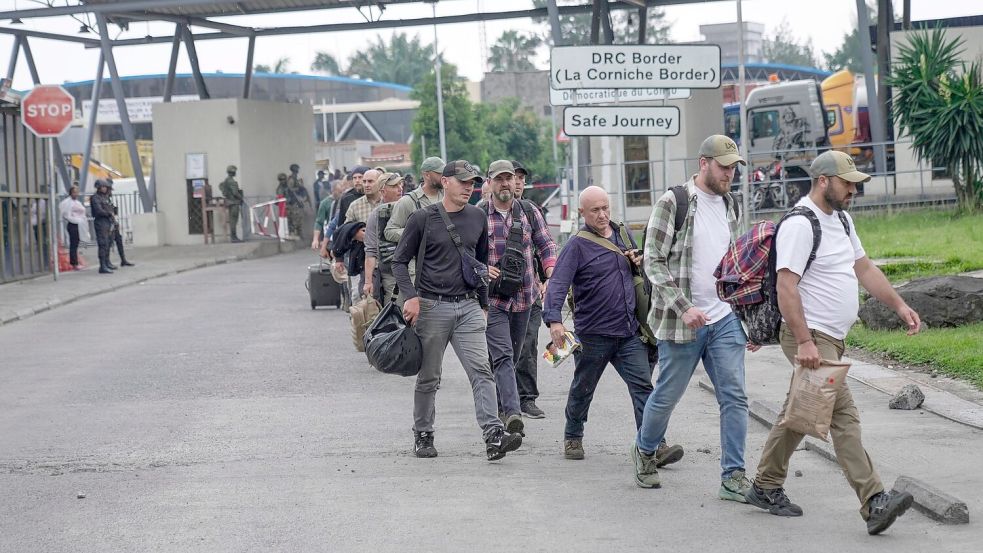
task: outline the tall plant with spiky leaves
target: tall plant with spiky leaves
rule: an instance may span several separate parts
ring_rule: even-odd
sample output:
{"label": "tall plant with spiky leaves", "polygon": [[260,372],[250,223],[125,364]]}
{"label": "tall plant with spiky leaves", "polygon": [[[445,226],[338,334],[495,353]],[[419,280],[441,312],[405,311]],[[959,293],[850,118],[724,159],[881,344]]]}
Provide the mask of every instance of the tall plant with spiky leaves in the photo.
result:
{"label": "tall plant with spiky leaves", "polygon": [[959,205],[969,211],[983,211],[983,103],[983,74],[978,60],[969,65],[960,61],[964,41],[960,39],[949,40],[941,27],[930,31],[914,33],[899,49],[889,81],[895,92],[893,117],[900,130],[900,137],[911,136],[913,149],[922,161],[944,163],[952,177]]}

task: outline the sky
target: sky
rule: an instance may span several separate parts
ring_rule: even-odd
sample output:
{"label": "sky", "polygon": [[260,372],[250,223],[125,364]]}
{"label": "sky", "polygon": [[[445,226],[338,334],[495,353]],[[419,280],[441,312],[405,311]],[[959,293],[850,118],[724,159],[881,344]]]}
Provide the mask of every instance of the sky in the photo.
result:
{"label": "sky", "polygon": [[[744,20],[764,24],[766,36],[785,21],[800,40],[810,40],[818,53],[835,51],[856,21],[856,0],[743,0],[742,7]],[[261,37],[257,39],[254,63],[271,65],[280,57],[291,58],[291,70],[306,74],[318,50],[331,53],[344,63],[350,55],[374,40],[379,33],[385,38],[395,32],[418,33],[425,44],[433,43],[433,25],[386,30],[355,31],[276,37]],[[438,45],[447,60],[457,65],[461,73],[471,80],[480,80],[486,68],[485,58],[488,49],[503,32],[511,29],[543,33],[547,26],[520,19],[438,26]],[[77,44],[31,38],[30,42],[43,83],[57,83],[90,80],[95,76],[98,51]],[[672,41],[681,42],[700,40],[699,25],[736,21],[736,1],[707,1],[664,8]],[[292,26],[365,21],[355,9],[330,10],[215,19],[229,23],[258,27]],[[245,69],[246,39],[231,39],[196,42],[202,72],[242,73]],[[171,44],[122,47],[114,50],[119,71],[122,76],[166,73]],[[913,21],[971,15],[983,15],[983,0],[911,0]],[[468,13],[530,9],[532,0],[441,0],[435,7],[438,16]],[[23,28],[72,35],[77,34],[80,23],[67,17],[26,20]],[[173,23],[134,23],[120,38],[141,38],[147,35],[173,35]],[[426,4],[394,5],[385,11],[383,19],[423,18],[431,15],[431,6]],[[27,68],[21,60],[14,78],[13,89],[24,90],[32,86]],[[4,75],[14,37],[0,34],[0,58]],[[0,0],[2,11],[36,7],[32,0]],[[191,72],[183,47],[178,62],[178,72]],[[548,67],[548,51],[543,47],[536,65],[542,68]],[[896,0],[895,11],[900,18],[901,0]],[[209,30],[193,28],[196,33]],[[6,21],[0,27],[11,27]]]}

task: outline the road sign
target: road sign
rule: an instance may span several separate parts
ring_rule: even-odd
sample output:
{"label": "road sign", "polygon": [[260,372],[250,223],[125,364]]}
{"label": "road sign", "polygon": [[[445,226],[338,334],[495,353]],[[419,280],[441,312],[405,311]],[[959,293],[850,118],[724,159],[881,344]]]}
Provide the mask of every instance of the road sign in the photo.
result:
{"label": "road sign", "polygon": [[40,138],[52,138],[61,136],[69,127],[74,119],[75,105],[74,97],[58,85],[38,85],[21,101],[22,119],[24,125]]}
{"label": "road sign", "polygon": [[630,102],[662,100],[688,99],[691,95],[690,89],[654,89],[650,88],[640,89],[595,89],[573,90],[556,90],[550,87],[550,104],[554,106],[583,105],[622,102]]}
{"label": "road sign", "polygon": [[720,47],[716,45],[606,45],[602,46],[584,46],[556,47],[551,50],[551,87],[558,90],[573,89],[673,88],[720,88]]}
{"label": "road sign", "polygon": [[563,132],[570,136],[674,136],[679,134],[680,110],[674,106],[649,107],[645,106],[608,106],[602,107],[582,106],[572,106],[564,109],[564,117]]}

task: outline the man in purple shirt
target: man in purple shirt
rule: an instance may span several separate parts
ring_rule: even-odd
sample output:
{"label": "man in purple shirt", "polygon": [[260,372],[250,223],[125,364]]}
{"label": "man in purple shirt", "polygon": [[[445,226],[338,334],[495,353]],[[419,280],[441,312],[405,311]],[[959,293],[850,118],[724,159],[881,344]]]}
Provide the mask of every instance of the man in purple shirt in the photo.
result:
{"label": "man in purple shirt", "polygon": [[[635,316],[635,301],[632,266],[639,267],[643,257],[629,234],[627,244],[620,235],[619,225],[610,222],[610,202],[607,192],[596,186],[590,186],[581,193],[579,211],[586,224],[567,244],[560,253],[548,285],[542,320],[549,326],[553,343],[561,348],[566,329],[563,323],[562,309],[568,290],[573,289],[575,330],[583,348],[575,353],[575,369],[566,407],[564,454],[567,459],[584,459],[583,432],[594,391],[606,366],[611,363],[627,385],[632,399],[636,428],[640,426],[645,403],[653,389],[651,381],[653,367],[648,360],[647,346],[640,339],[639,326]],[[680,446],[669,447],[663,442],[658,449],[657,457],[661,466],[678,461],[683,455]],[[610,241],[624,254],[619,254],[595,242],[597,238]]]}

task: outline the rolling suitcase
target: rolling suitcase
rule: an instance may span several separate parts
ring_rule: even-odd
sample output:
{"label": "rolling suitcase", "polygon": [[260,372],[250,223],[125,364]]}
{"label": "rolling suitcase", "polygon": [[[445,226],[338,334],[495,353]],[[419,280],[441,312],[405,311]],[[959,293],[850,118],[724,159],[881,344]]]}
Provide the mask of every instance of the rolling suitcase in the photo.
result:
{"label": "rolling suitcase", "polygon": [[311,310],[319,306],[333,306],[340,309],[342,304],[341,292],[342,294],[341,286],[331,274],[331,265],[322,262],[309,266],[306,285],[309,291]]}

